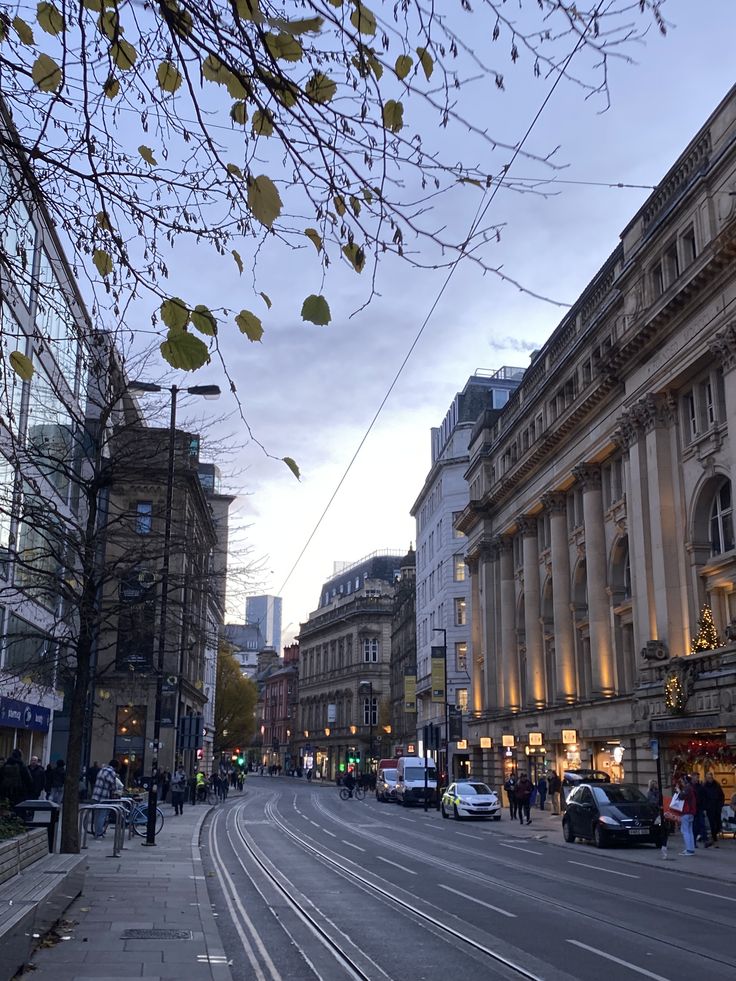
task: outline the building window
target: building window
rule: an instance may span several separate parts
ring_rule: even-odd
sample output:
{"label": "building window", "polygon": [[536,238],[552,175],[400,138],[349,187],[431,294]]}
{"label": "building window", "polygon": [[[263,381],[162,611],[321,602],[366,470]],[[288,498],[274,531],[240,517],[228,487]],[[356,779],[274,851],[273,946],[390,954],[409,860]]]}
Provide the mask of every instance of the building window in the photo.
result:
{"label": "building window", "polygon": [[363,697],[363,725],[376,726],[378,722],[378,698],[375,696],[371,697]]}
{"label": "building window", "polygon": [[468,688],[462,688],[460,689],[456,689],[455,694],[455,704],[463,713],[468,711]]}
{"label": "building window", "polygon": [[691,226],[682,236],[680,240],[681,246],[682,265],[685,267],[694,261],[696,257],[696,248],[694,228]]}
{"label": "building window", "polygon": [[662,263],[658,262],[651,271],[652,292],[655,299],[662,295],[664,291],[664,279]]}
{"label": "building window", "polygon": [[463,554],[455,554],[453,557],[453,578],[455,582],[463,582],[466,578],[466,567]]}
{"label": "building window", "polygon": [[467,624],[466,603],[466,599],[463,597],[458,597],[454,599],[454,620],[455,626],[463,626]]}
{"label": "building window", "polygon": [[456,511],[452,513],[452,522],[453,526],[452,537],[455,538],[466,538],[465,534],[454,527],[455,523],[459,518],[463,511]]}
{"label": "building window", "polygon": [[363,662],[369,662],[373,663],[378,661],[379,643],[378,638],[366,638],[362,640],[363,654]]}
{"label": "building window", "polygon": [[714,496],[710,518],[711,540],[711,555],[715,556],[730,551],[734,548],[733,522],[732,514],[731,485],[730,481],[725,481]]}
{"label": "building window", "polygon": [[455,663],[456,671],[460,672],[467,673],[467,642],[455,642]]}
{"label": "building window", "polygon": [[146,535],[150,534],[152,530],[153,508],[152,502],[148,501],[138,501],[136,505],[136,509],[135,530],[138,535]]}

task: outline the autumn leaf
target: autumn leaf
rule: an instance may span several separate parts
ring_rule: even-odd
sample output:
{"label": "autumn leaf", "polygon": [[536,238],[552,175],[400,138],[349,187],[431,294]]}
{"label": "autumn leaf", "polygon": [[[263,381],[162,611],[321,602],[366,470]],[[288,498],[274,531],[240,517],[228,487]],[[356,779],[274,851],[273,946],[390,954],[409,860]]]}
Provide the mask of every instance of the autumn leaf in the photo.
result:
{"label": "autumn leaf", "polygon": [[231,120],[239,125],[244,125],[247,121],[248,117],[247,106],[245,102],[240,101],[233,104],[230,111]]}
{"label": "autumn leaf", "polygon": [[24,381],[30,381],[34,373],[34,367],[30,358],[20,351],[12,351],[9,356],[10,365],[14,372]]}
{"label": "autumn leaf", "polygon": [[413,64],[413,59],[407,55],[401,55],[396,60],[394,69],[395,73],[400,80],[403,80],[409,73]]}
{"label": "autumn leaf", "polygon": [[178,90],[182,83],[183,79],[181,74],[175,65],[168,61],[164,61],[159,66],[157,73],[157,79],[161,88],[165,91],[173,94]]}
{"label": "autumn leaf", "polygon": [[397,133],[403,128],[403,104],[399,101],[393,100],[389,100],[384,104],[383,113],[383,118],[384,126],[392,132]]}
{"label": "autumn leaf", "polygon": [[109,76],[104,86],[103,91],[106,98],[111,99],[116,98],[120,90],[120,86],[118,80],[113,77],[115,76]]}
{"label": "autumn leaf", "polygon": [[318,72],[306,84],[305,89],[306,95],[314,102],[322,104],[330,102],[334,97],[336,93],[337,87],[335,82],[327,76],[322,73]]}
{"label": "autumn leaf", "polygon": [[265,174],[252,179],[249,185],[247,195],[248,204],[256,220],[270,229],[281,212],[282,204],[278,191],[272,181]]}
{"label": "autumn leaf", "polygon": [[114,10],[106,10],[102,11],[98,20],[98,25],[101,31],[109,40],[113,41],[117,39],[121,33],[119,13]]}
{"label": "autumn leaf", "polygon": [[225,69],[220,59],[213,55],[208,55],[202,65],[202,74],[206,80],[221,83]]}
{"label": "autumn leaf", "polygon": [[343,216],[346,211],[346,205],[343,197],[339,195],[335,195],[333,199],[334,205],[336,211],[339,216]]}
{"label": "autumn leaf", "polygon": [[372,36],[376,34],[376,19],[374,14],[361,2],[356,10],[350,15],[350,21],[359,33]]}
{"label": "autumn leaf", "polygon": [[228,163],[226,166],[227,171],[233,176],[239,179],[243,180],[243,175],[241,170],[236,164],[232,163]]}
{"label": "autumn leaf", "polygon": [[119,68],[124,71],[130,70],[136,62],[137,57],[137,53],[134,47],[122,38],[112,44],[110,48],[110,54],[112,59]]}
{"label": "autumn leaf", "polygon": [[148,147],[144,145],[140,145],[138,149],[140,156],[152,167],[157,166],[157,161],[153,155],[152,150]]}
{"label": "autumn leaf", "polygon": [[44,31],[52,36],[56,36],[65,31],[65,22],[63,17],[59,10],[51,3],[45,2],[40,2],[37,7],[37,12],[36,19],[39,26]]}
{"label": "autumn leaf", "polygon": [[270,298],[266,293],[261,291],[259,294],[264,301],[264,302],[269,310],[272,306],[272,302]]}
{"label": "autumn leaf", "polygon": [[111,231],[111,228],[108,217],[104,211],[100,211],[96,214],[95,218],[97,225],[102,229],[106,231]]}
{"label": "autumn leaf", "polygon": [[13,20],[12,24],[22,44],[30,46],[35,43],[34,37],[32,29],[23,19],[18,16],[16,16]]}
{"label": "autumn leaf", "polygon": [[191,322],[196,329],[201,333],[210,336],[215,336],[217,332],[217,322],[214,316],[206,306],[200,304],[195,307],[191,314]]}
{"label": "autumn leaf", "polygon": [[165,325],[172,330],[182,330],[189,321],[190,315],[189,309],[183,300],[178,297],[173,297],[163,301],[160,307],[160,315],[162,320]]}
{"label": "autumn leaf", "polygon": [[361,204],[359,199],[355,196],[350,196],[350,202],[351,208],[356,218],[360,215],[361,209]]}
{"label": "autumn leaf", "polygon": [[292,35],[282,32],[277,34],[270,32],[264,35],[265,46],[274,59],[292,62],[297,62],[301,60],[303,56],[303,50],[300,43]]}
{"label": "autumn leaf", "polygon": [[254,135],[268,137],[273,134],[273,126],[271,114],[268,110],[258,110],[253,114],[252,125],[252,131]]}
{"label": "autumn leaf", "polygon": [[304,233],[310,240],[314,245],[318,253],[322,250],[322,241],[321,237],[316,229],[310,227],[305,229]]}
{"label": "autumn leaf", "polygon": [[342,248],[343,253],[353,266],[356,272],[361,273],[365,264],[365,252],[354,243],[350,243]]}
{"label": "autumn leaf", "polygon": [[82,0],[83,7],[89,10],[96,12],[101,12],[104,8],[104,0]]}
{"label": "autumn leaf", "polygon": [[192,371],[202,367],[210,361],[209,351],[205,343],[199,338],[186,331],[180,330],[170,330],[167,336],[167,340],[161,343],[160,350],[163,357],[171,367],[179,370]]}
{"label": "autumn leaf", "polygon": [[232,255],[238,267],[241,276],[244,268],[241,256],[236,250],[232,250]]}
{"label": "autumn leaf", "polygon": [[112,258],[108,252],[104,250],[98,249],[93,252],[93,262],[101,276],[106,277],[112,273],[113,269],[113,263]]}
{"label": "autumn leaf", "polygon": [[303,320],[319,325],[328,325],[331,320],[331,315],[328,303],[323,295],[311,295],[305,299],[302,307],[301,314]]}
{"label": "autumn leaf", "polygon": [[250,21],[258,24],[264,20],[259,4],[259,0],[235,0],[235,6],[238,17],[242,20]]}
{"label": "autumn leaf", "polygon": [[[291,456],[282,458],[283,461],[298,480],[300,480],[300,471],[298,466]],[[329,1],[333,3],[333,0]]]}
{"label": "autumn leaf", "polygon": [[418,47],[416,51],[425,74],[427,81],[431,78],[434,66],[433,59],[425,47]]}
{"label": "autumn leaf", "polygon": [[61,70],[55,61],[46,54],[41,54],[34,63],[32,69],[32,79],[41,92],[47,92],[55,91],[60,87],[62,80],[62,74]]}
{"label": "autumn leaf", "polygon": [[264,332],[261,321],[258,317],[249,311],[241,310],[240,314],[235,317],[236,323],[242,333],[246,335],[251,342],[259,342]]}

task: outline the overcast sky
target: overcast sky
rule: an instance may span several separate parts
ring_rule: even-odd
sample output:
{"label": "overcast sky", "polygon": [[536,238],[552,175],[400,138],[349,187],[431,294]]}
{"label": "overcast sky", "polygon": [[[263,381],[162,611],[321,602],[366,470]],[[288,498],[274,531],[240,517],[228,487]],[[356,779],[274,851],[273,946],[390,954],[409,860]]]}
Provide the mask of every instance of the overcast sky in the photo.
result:
{"label": "overcast sky", "polygon": [[[322,582],[331,575],[334,561],[355,561],[377,549],[394,548],[404,552],[416,538],[409,512],[430,467],[430,427],[440,425],[453,397],[475,370],[528,365],[530,351],[544,342],[564,314],[564,308],[529,296],[491,275],[483,276],[469,264],[458,268],[375,427],[306,553],[291,571],[442,285],[444,273],[413,272],[401,263],[385,263],[380,274],[380,296],[357,316],[349,316],[363,302],[365,285],[350,269],[331,269],[329,291],[333,323],[323,329],[293,321],[293,297],[319,291],[319,272],[310,245],[304,251],[275,253],[260,267],[258,284],[274,301],[263,343],[230,350],[229,360],[254,433],[275,456],[294,456],[302,471],[299,483],[280,462],[267,459],[232,419],[219,428],[233,435],[238,451],[233,461],[222,460],[226,490],[240,494],[231,514],[238,549],[245,542],[263,566],[252,591],[278,593],[283,586],[285,642],[317,606]],[[569,166],[555,176],[574,183],[558,183],[548,198],[502,190],[495,198],[487,218],[504,226],[494,253],[505,272],[533,292],[570,305],[617,245],[618,234],[648,195],[647,189],[598,187],[595,182],[655,185],[734,83],[735,0],[668,0],[663,10],[672,27],[665,38],[652,29],[645,43],[630,50],[637,64],[610,63],[611,108],[570,85],[559,85],[527,146],[541,155],[560,145],[554,159]],[[495,131],[514,144],[529,125],[551,83],[509,66],[505,73],[507,90],[486,104]],[[554,177],[542,165],[518,160],[511,177]],[[229,620],[244,619],[243,592],[234,583],[229,595]],[[452,215],[469,226],[474,214],[467,198],[468,214]]]}

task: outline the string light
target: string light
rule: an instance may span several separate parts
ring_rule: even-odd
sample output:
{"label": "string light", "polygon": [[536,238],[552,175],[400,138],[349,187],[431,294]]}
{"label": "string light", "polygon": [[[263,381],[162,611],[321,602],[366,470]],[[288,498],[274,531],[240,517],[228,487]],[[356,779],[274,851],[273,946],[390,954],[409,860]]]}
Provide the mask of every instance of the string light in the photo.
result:
{"label": "string light", "polygon": [[704,604],[702,608],[700,618],[698,622],[698,632],[691,642],[692,647],[690,653],[697,653],[703,651],[713,650],[724,646],[718,634],[713,618],[712,610],[708,604]]}

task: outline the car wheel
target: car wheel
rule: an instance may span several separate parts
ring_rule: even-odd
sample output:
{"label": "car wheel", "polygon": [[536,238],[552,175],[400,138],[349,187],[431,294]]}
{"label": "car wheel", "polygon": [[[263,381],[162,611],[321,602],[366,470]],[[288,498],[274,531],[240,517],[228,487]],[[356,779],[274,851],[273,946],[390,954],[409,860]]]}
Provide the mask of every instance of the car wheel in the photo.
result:
{"label": "car wheel", "polygon": [[441,806],[441,810],[442,818],[447,820],[448,816],[448,815],[445,809],[444,803],[442,803]]}
{"label": "car wheel", "polygon": [[458,821],[462,819],[457,807],[457,805],[453,805],[454,812],[454,816],[455,820],[459,820]]}
{"label": "car wheel", "polygon": [[503,816],[499,813],[500,814],[494,815],[492,819],[497,822],[500,822],[502,817]]}
{"label": "car wheel", "polygon": [[608,844],[608,837],[603,831],[599,824],[595,826],[593,838],[596,848],[606,848]]}
{"label": "car wheel", "polygon": [[572,829],[571,822],[568,820],[563,820],[562,824],[563,830],[563,837],[566,843],[575,843],[575,836]]}

